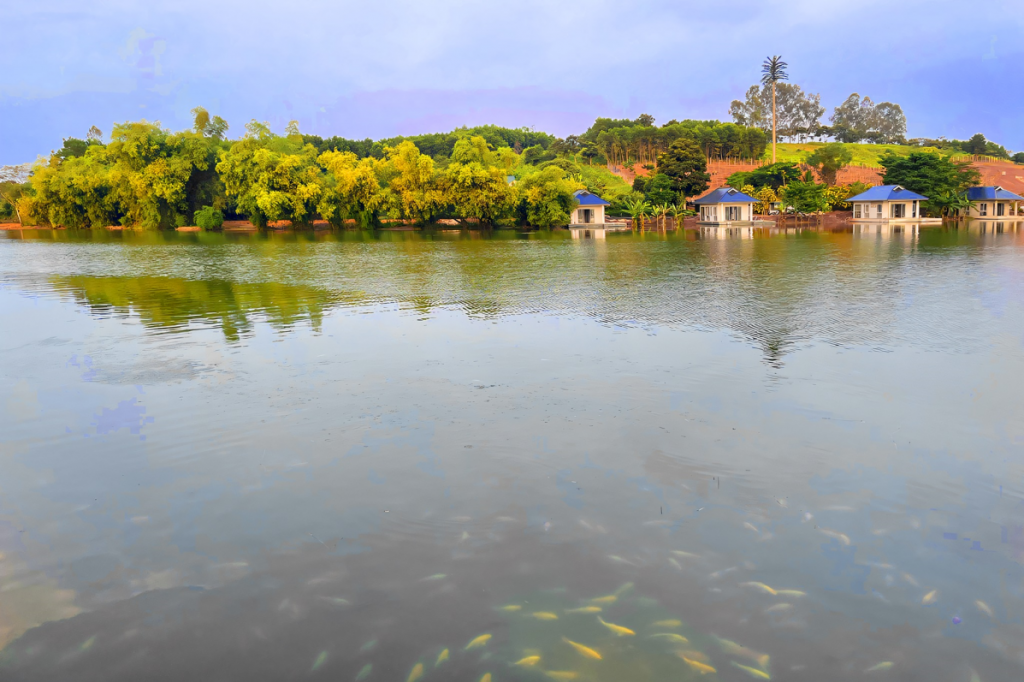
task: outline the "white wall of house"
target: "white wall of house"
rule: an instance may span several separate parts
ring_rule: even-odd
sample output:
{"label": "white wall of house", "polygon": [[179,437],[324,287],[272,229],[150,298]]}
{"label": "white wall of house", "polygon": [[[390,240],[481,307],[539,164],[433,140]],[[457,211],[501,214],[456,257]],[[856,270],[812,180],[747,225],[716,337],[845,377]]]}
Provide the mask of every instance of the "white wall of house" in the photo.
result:
{"label": "white wall of house", "polygon": [[916,220],[920,218],[920,201],[913,201],[887,201],[853,202],[853,220],[873,221]]}
{"label": "white wall of house", "polygon": [[976,202],[970,209],[969,212],[970,217],[993,218],[1013,216],[1020,212],[1016,210],[1017,201],[999,200],[988,200]]}
{"label": "white wall of house", "polygon": [[[596,206],[578,206],[573,212],[571,217],[570,224],[576,225],[591,224],[605,224],[605,205],[598,205]],[[589,211],[589,215],[585,212]]]}
{"label": "white wall of house", "polygon": [[753,204],[747,203],[719,203],[717,204],[700,204],[699,222],[708,223],[720,223],[750,221],[753,219]]}

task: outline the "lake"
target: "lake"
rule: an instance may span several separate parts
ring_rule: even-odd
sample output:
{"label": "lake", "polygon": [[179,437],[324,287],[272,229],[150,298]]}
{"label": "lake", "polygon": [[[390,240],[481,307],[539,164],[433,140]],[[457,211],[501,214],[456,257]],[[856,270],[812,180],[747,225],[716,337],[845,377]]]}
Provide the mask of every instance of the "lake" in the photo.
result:
{"label": "lake", "polygon": [[243,234],[29,231],[0,234],[0,678],[7,680],[230,680],[453,681],[864,680],[991,682],[1024,677],[1024,223],[974,223],[970,227],[612,234],[604,241],[570,239],[567,232],[350,232]]}

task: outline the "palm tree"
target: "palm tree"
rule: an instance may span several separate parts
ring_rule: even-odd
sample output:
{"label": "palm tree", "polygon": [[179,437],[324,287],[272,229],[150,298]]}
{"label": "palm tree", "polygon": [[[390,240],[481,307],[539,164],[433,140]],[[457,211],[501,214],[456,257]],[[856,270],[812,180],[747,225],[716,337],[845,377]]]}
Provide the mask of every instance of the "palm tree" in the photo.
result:
{"label": "palm tree", "polygon": [[762,71],[763,74],[761,82],[765,85],[771,84],[772,88],[772,162],[776,163],[776,134],[777,124],[776,120],[777,116],[776,107],[776,85],[779,80],[788,80],[788,74],[786,73],[787,63],[781,61],[781,56],[777,55],[766,59],[763,64]]}
{"label": "palm tree", "polygon": [[680,229],[680,224],[681,218],[685,218],[687,211],[685,202],[674,204],[670,206],[670,212],[672,213],[676,230]]}
{"label": "palm tree", "polygon": [[651,211],[651,205],[645,200],[641,198],[636,198],[629,201],[624,202],[623,206],[632,218],[634,229],[638,226],[642,232],[644,228],[644,217]]}
{"label": "palm tree", "polygon": [[654,211],[656,214],[661,216],[661,228],[665,230],[667,214],[672,210],[672,206],[666,203],[664,203],[654,207]]}

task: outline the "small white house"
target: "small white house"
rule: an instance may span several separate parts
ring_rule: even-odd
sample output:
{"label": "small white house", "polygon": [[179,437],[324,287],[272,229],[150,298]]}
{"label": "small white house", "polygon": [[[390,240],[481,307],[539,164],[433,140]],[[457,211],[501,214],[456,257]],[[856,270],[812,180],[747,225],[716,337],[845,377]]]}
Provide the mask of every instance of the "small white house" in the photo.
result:
{"label": "small white house", "polygon": [[574,195],[578,204],[571,214],[570,227],[603,227],[605,223],[605,207],[611,204],[596,195],[586,190],[577,190]]}
{"label": "small white house", "polygon": [[920,203],[928,198],[905,189],[897,185],[886,185],[873,187],[862,193],[846,200],[852,204],[853,216],[853,221],[865,221],[882,222],[905,221],[922,222]]}
{"label": "small white house", "polygon": [[732,187],[721,187],[692,202],[699,207],[698,223],[711,224],[749,223],[754,221],[753,209],[758,200]]}
{"label": "small white house", "polygon": [[968,215],[974,218],[989,218],[1016,217],[1022,213],[1019,206],[1019,202],[1024,202],[1024,198],[997,186],[969,188],[966,192],[967,199],[974,203],[969,210]]}

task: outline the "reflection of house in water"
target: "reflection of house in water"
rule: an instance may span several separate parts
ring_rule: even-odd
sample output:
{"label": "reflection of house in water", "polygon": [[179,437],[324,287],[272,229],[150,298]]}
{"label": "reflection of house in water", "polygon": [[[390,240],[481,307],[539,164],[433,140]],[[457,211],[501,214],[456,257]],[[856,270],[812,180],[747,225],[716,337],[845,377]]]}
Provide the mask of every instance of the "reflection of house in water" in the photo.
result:
{"label": "reflection of house in water", "polygon": [[909,242],[918,240],[921,224],[917,222],[911,223],[885,224],[857,224],[853,226],[853,234],[855,238],[866,239],[872,238],[882,242],[891,241]]}
{"label": "reflection of house in water", "polygon": [[929,199],[924,196],[907,190],[898,185],[886,185],[873,187],[862,193],[846,200],[853,206],[853,221],[876,222],[895,222],[904,221],[916,223],[941,223],[941,219],[921,217],[920,203]]}
{"label": "reflection of house in water", "polygon": [[966,198],[973,203],[968,210],[968,216],[974,218],[997,218],[1018,216],[1021,212],[1020,203],[1024,202],[1024,198],[1006,190],[999,186],[971,187],[966,192]]}

